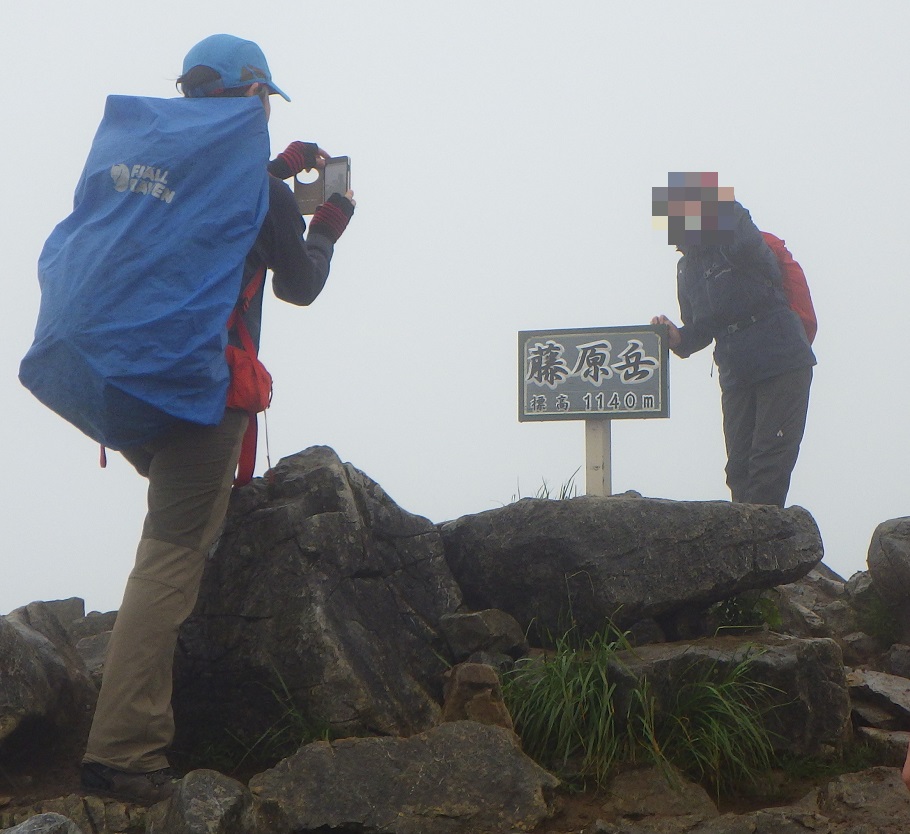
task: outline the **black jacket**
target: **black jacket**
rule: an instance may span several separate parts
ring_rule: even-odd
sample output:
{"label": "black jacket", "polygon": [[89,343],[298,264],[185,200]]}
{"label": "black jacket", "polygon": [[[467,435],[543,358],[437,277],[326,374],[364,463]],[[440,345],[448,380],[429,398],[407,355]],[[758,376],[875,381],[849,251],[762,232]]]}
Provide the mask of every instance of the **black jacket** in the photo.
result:
{"label": "black jacket", "polygon": [[[243,280],[244,287],[260,267],[264,266],[272,271],[272,285],[275,295],[280,299],[299,306],[310,305],[322,290],[328,277],[334,248],[332,241],[320,234],[312,233],[304,239],[306,227],[291,189],[285,183],[273,176],[269,176],[269,209],[253,248],[246,259]],[[244,317],[248,329],[257,348],[259,344],[264,287],[265,283],[253,299]],[[229,338],[233,344],[239,344],[236,335],[232,333]]]}
{"label": "black jacket", "polygon": [[684,358],[715,341],[714,357],[720,372],[720,383],[723,388],[752,384],[792,370],[815,365],[816,361],[798,316],[791,309],[782,289],[780,272],[775,256],[767,246],[746,209],[735,202],[733,243],[721,246],[688,246],[677,267],[677,291],[683,325],[680,329],[681,344],[674,352]]}

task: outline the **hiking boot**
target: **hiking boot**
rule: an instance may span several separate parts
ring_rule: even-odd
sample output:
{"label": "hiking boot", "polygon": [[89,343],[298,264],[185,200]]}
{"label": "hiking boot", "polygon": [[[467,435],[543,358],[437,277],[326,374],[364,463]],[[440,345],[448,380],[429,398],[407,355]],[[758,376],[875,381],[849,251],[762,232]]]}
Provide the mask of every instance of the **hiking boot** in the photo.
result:
{"label": "hiking boot", "polygon": [[108,767],[99,763],[87,762],[82,764],[80,774],[82,788],[94,794],[98,794],[138,804],[150,805],[172,797],[180,777],[171,767],[145,773],[127,772]]}

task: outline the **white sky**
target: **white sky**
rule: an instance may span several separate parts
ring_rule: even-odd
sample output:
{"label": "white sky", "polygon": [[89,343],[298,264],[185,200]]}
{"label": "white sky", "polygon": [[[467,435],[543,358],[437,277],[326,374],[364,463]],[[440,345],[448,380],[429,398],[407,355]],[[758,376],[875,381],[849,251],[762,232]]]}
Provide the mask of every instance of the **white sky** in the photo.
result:
{"label": "white sky", "polygon": [[[499,506],[548,482],[558,488],[584,461],[583,423],[517,423],[517,331],[642,324],[661,311],[677,319],[674,252],[650,222],[650,188],[666,184],[667,171],[717,170],[760,226],[784,238],[808,277],[820,323],[809,424],[789,498],[813,512],[825,540],[826,563],[845,576],[864,568],[870,534],[878,523],[909,511],[904,318],[910,302],[905,242],[910,171],[907,159],[910,4],[902,0],[768,0],[762,3],[499,0],[216,3],[53,0],[5,6],[0,39],[6,70],[0,215],[4,239],[4,331],[0,380],[3,394],[0,613],[33,600],[83,596],[89,609],[117,608],[144,516],[144,482],[115,454],[107,470],[97,468],[97,446],[41,405],[17,382],[18,363],[30,344],[40,297],[34,267],[44,239],[65,215],[108,93],[170,97],[187,48],[210,33],[228,32],[258,41],[291,104],[273,97],[272,152],[297,139],[317,141],[334,155],[350,154],[358,211],[339,246],[326,291],[305,310],[267,299],[262,355],[277,385],[269,420],[272,461],[314,444],[325,444],[379,482],[402,507],[437,522]],[[675,499],[726,499],[719,393],[709,351],[671,363],[670,419],[614,422],[614,490]]]}

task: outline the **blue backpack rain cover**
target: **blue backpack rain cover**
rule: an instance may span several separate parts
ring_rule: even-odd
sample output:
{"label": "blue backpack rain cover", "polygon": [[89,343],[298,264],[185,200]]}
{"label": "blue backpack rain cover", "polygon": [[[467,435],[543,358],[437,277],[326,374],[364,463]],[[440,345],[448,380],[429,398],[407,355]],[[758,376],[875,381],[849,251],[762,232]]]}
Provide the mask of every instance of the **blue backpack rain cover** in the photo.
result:
{"label": "blue backpack rain cover", "polygon": [[259,98],[159,99],[111,95],[75,193],[73,213],[53,230],[38,261],[41,302],[34,343],[20,365],[19,379],[37,398],[99,443],[116,450],[142,444],[180,420],[215,426],[223,416],[229,377],[225,356],[226,323],[240,293],[244,263],[267,212],[269,143],[265,113]]}

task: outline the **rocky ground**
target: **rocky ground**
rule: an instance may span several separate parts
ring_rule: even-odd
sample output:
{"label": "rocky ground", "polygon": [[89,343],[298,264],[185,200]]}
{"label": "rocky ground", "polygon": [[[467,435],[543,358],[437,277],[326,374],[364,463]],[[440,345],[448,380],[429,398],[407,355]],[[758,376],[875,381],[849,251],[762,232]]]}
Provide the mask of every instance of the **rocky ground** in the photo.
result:
{"label": "rocky ground", "polygon": [[[202,830],[229,834],[352,831],[380,834],[658,834],[888,834],[910,830],[910,797],[898,771],[910,733],[910,521],[883,522],[870,544],[869,571],[844,580],[823,566],[821,536],[807,511],[711,502],[672,502],[635,495],[551,501],[533,499],[438,525],[400,509],[373,480],[322,447],[282,460],[271,482],[255,482],[235,496],[218,553],[208,565],[196,609],[182,630],[174,677],[179,749],[195,751],[173,801],[152,811],[81,795],[77,770],[116,612],[85,614],[82,599],[36,602],[0,617],[0,832],[39,813],[61,813],[86,834],[174,834]],[[780,695],[768,720],[779,754],[827,764],[814,771],[777,772],[755,794],[717,802],[694,783],[674,790],[653,770],[626,770],[600,792],[568,791],[520,751],[497,674],[542,645],[540,634],[561,634],[568,603],[578,630],[591,634],[612,616],[636,646],[610,674],[618,689],[645,679],[657,690],[672,688],[697,664],[724,667],[749,656],[759,677]],[[241,729],[252,739],[276,724],[276,689],[303,714],[323,717],[336,741],[316,741],[224,776],[223,738]],[[65,820],[61,828],[26,829],[76,834]],[[838,749],[849,752],[837,771]]]}
{"label": "rocky ground", "polygon": [[[653,778],[648,774],[639,773],[634,777],[647,786],[645,803],[649,814],[629,808],[631,804],[642,801],[626,781],[621,788],[626,794],[625,803],[618,803],[616,794],[609,791],[557,791],[553,803],[553,815],[532,830],[537,834],[598,834],[602,832],[636,832],[635,824],[645,825],[650,821],[655,828],[641,828],[642,834],[690,831],[698,818],[706,825],[714,819],[715,832],[763,832],[775,834],[791,830],[780,823],[781,827],[760,828],[754,821],[760,812],[773,821],[775,811],[784,819],[793,816],[793,807],[807,796],[823,788],[831,781],[829,777],[788,779],[779,773],[767,787],[768,793],[757,793],[751,797],[726,798],[714,808],[710,799],[699,787],[686,785],[678,795],[668,788],[655,790]],[[148,823],[148,810],[114,801],[85,798],[79,789],[76,763],[41,771],[31,768],[17,774],[14,783],[9,784],[8,761],[0,773],[0,819],[52,812],[83,822],[83,831],[117,831],[144,832]],[[894,826],[905,825],[910,818],[910,809],[903,808],[903,790],[896,768],[889,768],[890,777],[882,783],[884,798],[894,793]],[[799,830],[834,833],[842,831],[857,834],[884,834],[903,830],[899,827],[856,828],[835,827],[804,816]],[[97,820],[102,816],[116,825],[112,828],[84,825],[87,819]],[[733,820],[750,820],[747,828],[739,828]],[[723,828],[718,820],[726,820],[730,827]],[[858,821],[863,819],[862,812],[855,808]]]}

